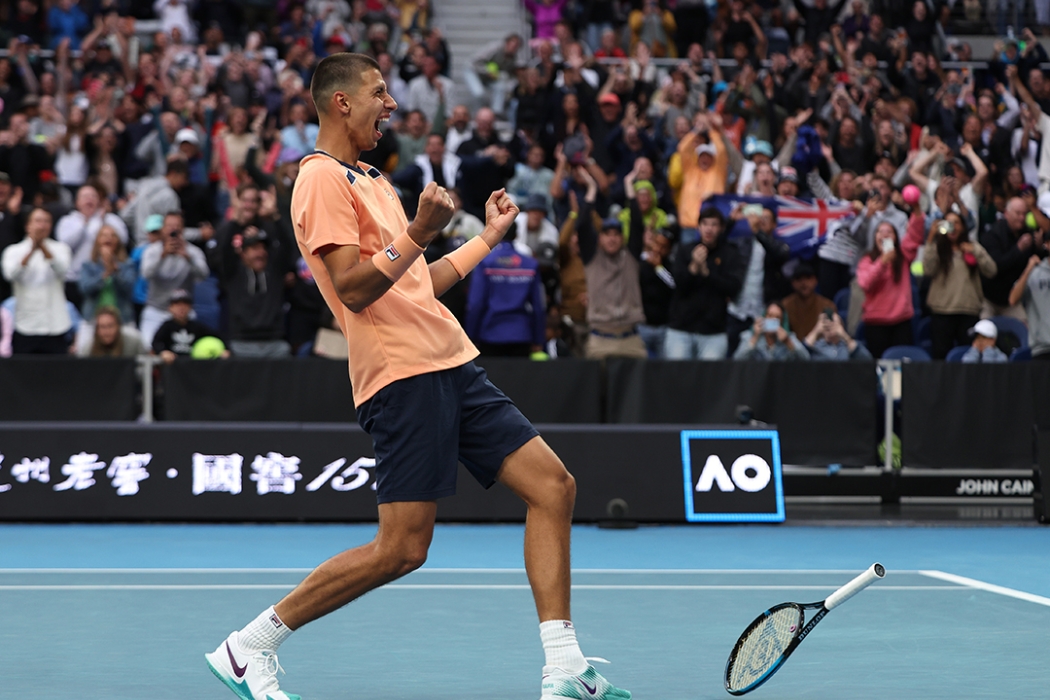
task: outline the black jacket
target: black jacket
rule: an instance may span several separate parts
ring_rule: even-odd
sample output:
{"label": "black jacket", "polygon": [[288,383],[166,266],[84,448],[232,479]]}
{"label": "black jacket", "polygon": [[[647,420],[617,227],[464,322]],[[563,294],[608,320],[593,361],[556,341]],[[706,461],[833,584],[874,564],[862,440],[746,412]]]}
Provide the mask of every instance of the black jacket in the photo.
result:
{"label": "black jacket", "polygon": [[671,302],[669,326],[674,329],[695,334],[708,335],[726,332],[727,302],[740,292],[746,272],[746,263],[737,246],[726,241],[724,232],[714,247],[708,252],[707,264],[709,272],[708,276],[694,275],[688,270],[693,250],[703,242],[690,245],[680,245],[675,259],[673,275],[676,283],[676,290]]}
{"label": "black jacket", "polygon": [[1004,219],[1000,219],[987,232],[980,236],[980,242],[997,265],[997,274],[991,279],[981,278],[984,296],[991,302],[1000,306],[1007,306],[1010,292],[1014,284],[1023,272],[1028,260],[1034,251],[1033,246],[1022,252],[1017,246],[1017,241],[1024,232],[1013,233]]}

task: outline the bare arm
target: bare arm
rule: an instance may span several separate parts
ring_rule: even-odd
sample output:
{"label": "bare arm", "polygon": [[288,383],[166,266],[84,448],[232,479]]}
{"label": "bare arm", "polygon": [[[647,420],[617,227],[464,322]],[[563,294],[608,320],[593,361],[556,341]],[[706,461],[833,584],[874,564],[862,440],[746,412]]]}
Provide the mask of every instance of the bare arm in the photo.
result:
{"label": "bare arm", "polygon": [[1029,276],[1032,270],[1040,261],[1037,256],[1032,256],[1029,261],[1024,271],[1012,287],[1009,296],[1008,301],[1011,306],[1018,304],[1023,298]]}
{"label": "bare arm", "polygon": [[[343,245],[329,244],[322,247],[316,252],[322,259],[341,302],[354,313],[362,312],[389,290],[395,283],[375,265],[372,258],[362,262],[360,258],[360,247],[355,245]],[[446,191],[432,182],[424,190],[420,197],[416,218],[408,227],[406,233],[418,248],[423,249],[437,236],[450,220],[454,210]]]}

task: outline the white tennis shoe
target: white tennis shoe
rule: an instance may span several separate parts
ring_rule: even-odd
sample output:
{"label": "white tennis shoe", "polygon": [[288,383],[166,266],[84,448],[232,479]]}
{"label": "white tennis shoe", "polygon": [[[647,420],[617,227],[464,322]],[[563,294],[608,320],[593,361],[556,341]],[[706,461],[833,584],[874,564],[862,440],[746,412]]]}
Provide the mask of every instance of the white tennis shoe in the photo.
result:
{"label": "white tennis shoe", "polygon": [[631,692],[614,687],[590,665],[583,673],[572,675],[558,667],[544,666],[541,688],[541,700],[631,700]]}
{"label": "white tennis shoe", "polygon": [[242,700],[301,700],[299,695],[290,694],[280,690],[277,678],[277,671],[284,672],[278,661],[276,652],[267,650],[252,652],[246,652],[241,649],[237,640],[237,632],[233,632],[214,652],[204,655],[212,672],[221,680]]}

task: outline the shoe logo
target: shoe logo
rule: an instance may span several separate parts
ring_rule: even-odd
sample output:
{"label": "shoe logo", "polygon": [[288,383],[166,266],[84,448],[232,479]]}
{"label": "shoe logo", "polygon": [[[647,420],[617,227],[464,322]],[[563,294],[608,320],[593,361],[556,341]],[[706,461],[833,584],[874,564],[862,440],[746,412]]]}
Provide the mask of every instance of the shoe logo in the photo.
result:
{"label": "shoe logo", "polygon": [[227,651],[235,674],[237,678],[242,678],[246,672],[247,664],[243,666],[238,666],[233,653],[229,646],[228,642],[226,642]]}
{"label": "shoe logo", "polygon": [[579,679],[581,683],[588,692],[592,696],[596,694],[597,690],[597,684],[593,687],[589,686],[586,682],[581,679]]}

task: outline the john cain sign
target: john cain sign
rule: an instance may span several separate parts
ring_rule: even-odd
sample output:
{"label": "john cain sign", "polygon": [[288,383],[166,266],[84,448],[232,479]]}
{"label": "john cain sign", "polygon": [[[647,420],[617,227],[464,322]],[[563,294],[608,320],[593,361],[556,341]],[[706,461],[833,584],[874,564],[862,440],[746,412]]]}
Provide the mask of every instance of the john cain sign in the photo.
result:
{"label": "john cain sign", "polygon": [[686,520],[694,522],[782,522],[785,518],[779,439],[777,430],[685,430],[681,432],[681,441]]}

